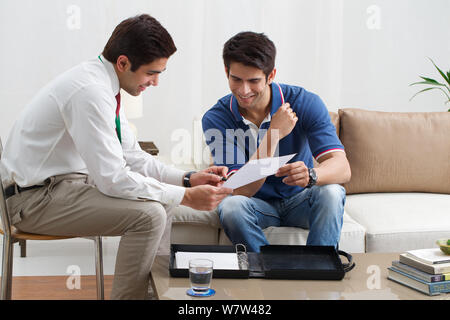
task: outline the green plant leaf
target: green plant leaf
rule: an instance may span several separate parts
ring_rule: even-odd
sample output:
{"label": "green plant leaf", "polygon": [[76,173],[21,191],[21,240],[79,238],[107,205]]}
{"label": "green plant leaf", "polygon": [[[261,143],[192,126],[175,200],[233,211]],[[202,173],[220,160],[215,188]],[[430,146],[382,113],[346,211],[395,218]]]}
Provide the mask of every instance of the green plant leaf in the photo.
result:
{"label": "green plant leaf", "polygon": [[411,83],[409,86],[421,84],[431,84],[429,82],[423,81],[421,82],[419,82]]}
{"label": "green plant leaf", "polygon": [[428,59],[433,63],[433,64],[438,71],[441,75],[446,81],[450,86],[450,77],[448,77],[440,70],[442,69],[439,69],[431,58]]}
{"label": "green plant leaf", "polygon": [[410,85],[422,84],[434,85],[443,86],[447,86],[444,84],[440,83],[433,79],[422,77],[420,77],[426,81],[416,82],[409,85],[412,86]]}
{"label": "green plant leaf", "polygon": [[[441,90],[446,96],[448,101],[446,103],[450,102],[450,98],[449,94],[448,94],[441,88],[435,88]],[[448,87],[446,87],[447,89],[448,91]]]}
{"label": "green plant leaf", "polygon": [[423,92],[428,91],[433,89],[437,89],[435,88],[426,88],[422,90],[413,95],[410,99],[410,101],[417,95]]}
{"label": "green plant leaf", "polygon": [[420,76],[420,78],[424,79],[427,82],[431,84],[445,86],[445,84],[443,84],[433,79]]}
{"label": "green plant leaf", "polygon": [[413,95],[410,99],[410,101],[417,95],[420,93],[431,90],[436,89],[441,90],[446,96],[448,100],[446,103],[449,101],[450,101],[450,97],[442,88],[438,87],[428,87],[430,88],[426,88],[420,91]]}

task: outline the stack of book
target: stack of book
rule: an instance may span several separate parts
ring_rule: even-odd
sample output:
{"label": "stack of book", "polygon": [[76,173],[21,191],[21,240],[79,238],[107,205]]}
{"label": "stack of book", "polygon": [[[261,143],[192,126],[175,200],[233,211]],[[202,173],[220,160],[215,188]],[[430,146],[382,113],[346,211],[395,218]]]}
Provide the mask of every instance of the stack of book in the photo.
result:
{"label": "stack of book", "polygon": [[392,266],[388,268],[388,279],[392,280],[409,287],[429,295],[436,295],[450,292],[450,255],[446,255],[438,248],[428,249],[413,250],[400,254],[399,260],[392,262]]}

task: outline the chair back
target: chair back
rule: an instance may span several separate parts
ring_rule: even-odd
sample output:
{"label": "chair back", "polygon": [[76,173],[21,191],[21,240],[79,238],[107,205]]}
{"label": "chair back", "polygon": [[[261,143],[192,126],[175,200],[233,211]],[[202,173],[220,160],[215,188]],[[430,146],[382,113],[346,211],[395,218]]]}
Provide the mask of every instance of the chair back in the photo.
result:
{"label": "chair back", "polygon": [[[1,213],[2,229],[5,236],[10,237],[11,235],[11,226],[9,213],[7,208],[5,190],[4,191],[3,180],[1,174],[1,167],[0,169],[0,209]],[[3,148],[1,138],[0,139],[0,161],[2,157]],[[1,162],[0,165],[1,166]]]}

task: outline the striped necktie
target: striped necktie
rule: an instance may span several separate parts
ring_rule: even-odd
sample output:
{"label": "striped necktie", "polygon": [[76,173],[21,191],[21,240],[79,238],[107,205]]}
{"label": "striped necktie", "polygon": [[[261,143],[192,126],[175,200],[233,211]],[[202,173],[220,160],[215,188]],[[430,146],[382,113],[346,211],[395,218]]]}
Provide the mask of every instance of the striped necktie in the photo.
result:
{"label": "striped necktie", "polygon": [[118,138],[120,142],[121,143],[122,143],[121,138],[121,134],[120,119],[119,115],[120,107],[121,96],[120,95],[120,90],[119,92],[115,97],[117,102],[116,115],[115,121],[116,127],[116,131]]}

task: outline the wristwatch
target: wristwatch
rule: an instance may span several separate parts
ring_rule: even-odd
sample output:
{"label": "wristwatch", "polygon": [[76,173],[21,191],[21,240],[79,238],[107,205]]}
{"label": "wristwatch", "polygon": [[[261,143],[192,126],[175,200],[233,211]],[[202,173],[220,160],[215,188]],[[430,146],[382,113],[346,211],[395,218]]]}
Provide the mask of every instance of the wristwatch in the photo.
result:
{"label": "wristwatch", "polygon": [[314,169],[315,168],[308,168],[309,176],[309,181],[307,186],[305,187],[308,188],[309,188],[313,186],[317,183],[317,175]]}
{"label": "wristwatch", "polygon": [[196,173],[196,171],[191,171],[189,172],[185,175],[183,179],[183,183],[184,187],[189,188],[187,187],[191,187],[190,178],[193,173]]}

